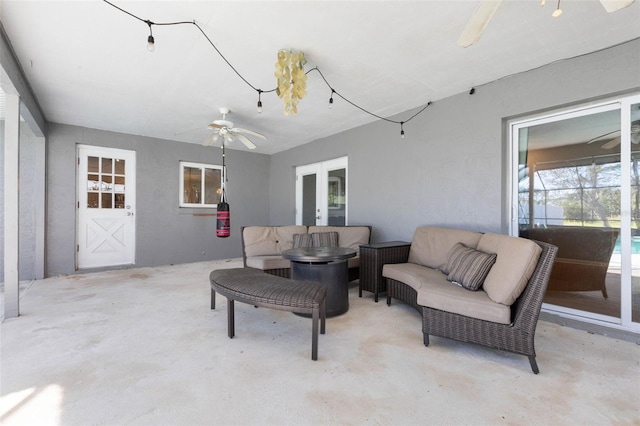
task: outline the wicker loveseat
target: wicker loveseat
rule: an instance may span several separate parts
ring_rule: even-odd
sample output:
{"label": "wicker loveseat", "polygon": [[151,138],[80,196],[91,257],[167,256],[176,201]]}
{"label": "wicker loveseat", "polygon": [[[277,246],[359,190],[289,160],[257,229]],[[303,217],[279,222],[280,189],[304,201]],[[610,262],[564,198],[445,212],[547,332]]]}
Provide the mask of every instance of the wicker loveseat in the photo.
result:
{"label": "wicker loveseat", "polygon": [[244,266],[262,270],[273,275],[290,278],[290,261],[282,257],[282,252],[293,247],[294,234],[309,234],[333,232],[338,232],[338,246],[356,249],[359,253],[355,257],[348,259],[349,274],[348,279],[351,281],[359,278],[359,267],[360,263],[359,246],[370,242],[371,226],[306,226],[292,225],[290,226],[245,226],[241,229]]}
{"label": "wicker loveseat", "polygon": [[[535,358],[534,335],[543,299],[557,250],[554,245],[505,235],[429,227],[418,227],[415,232],[406,262],[384,265],[382,274],[387,284],[387,302],[389,306],[394,297],[414,307],[422,316],[424,345],[429,346],[429,336],[433,335],[487,346],[527,356],[534,374],[539,372]],[[449,281],[453,274],[454,281],[472,281],[477,284],[478,275],[485,275],[480,288],[472,291]]]}

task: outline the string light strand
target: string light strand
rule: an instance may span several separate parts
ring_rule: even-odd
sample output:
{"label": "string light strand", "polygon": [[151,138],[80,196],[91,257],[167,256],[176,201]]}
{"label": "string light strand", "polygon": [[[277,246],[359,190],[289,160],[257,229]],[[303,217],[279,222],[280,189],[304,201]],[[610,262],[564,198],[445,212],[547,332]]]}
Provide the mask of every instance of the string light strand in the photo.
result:
{"label": "string light strand", "polygon": [[[269,90],[263,90],[256,87],[247,80],[229,61],[217,47],[203,29],[199,26],[195,20],[191,21],[161,22],[154,22],[150,20],[141,18],[107,0],[102,1],[106,3],[118,10],[148,25],[150,30],[149,45],[153,44],[152,25],[165,26],[169,26],[190,24],[196,27],[207,41],[224,61],[235,73],[243,82],[258,93],[258,108],[260,113],[262,108],[261,95],[267,93],[276,92],[277,87]],[[315,70],[319,74],[324,82],[331,91],[330,106],[333,104],[333,95],[337,96],[354,107],[367,114],[384,121],[396,124],[400,124],[402,137],[404,137],[404,125],[427,109],[433,103],[430,101],[413,115],[407,119],[402,121],[396,120],[381,116],[368,110],[352,101],[334,89],[319,68],[317,66],[305,72],[306,75]],[[150,51],[152,46],[149,46]]]}

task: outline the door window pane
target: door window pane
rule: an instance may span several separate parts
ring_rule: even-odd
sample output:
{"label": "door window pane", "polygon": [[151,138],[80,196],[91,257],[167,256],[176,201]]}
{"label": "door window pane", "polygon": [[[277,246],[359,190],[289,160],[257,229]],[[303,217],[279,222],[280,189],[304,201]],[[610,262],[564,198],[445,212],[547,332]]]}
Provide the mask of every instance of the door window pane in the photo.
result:
{"label": "door window pane", "polygon": [[109,173],[109,174],[113,173],[113,168],[112,163],[113,165],[113,160],[109,158],[102,158],[102,173]]}
{"label": "door window pane", "polygon": [[116,159],[115,161],[115,165],[114,172],[116,174],[124,175],[125,173],[125,160],[120,159]]}
{"label": "door window pane", "polygon": [[118,209],[122,209],[125,208],[125,195],[124,193],[120,193],[118,194],[114,194],[115,198],[115,203],[114,208]]}
{"label": "door window pane", "polygon": [[99,158],[97,157],[89,156],[88,159],[88,165],[87,165],[89,174],[90,173],[99,173]]}
{"label": "door window pane", "polygon": [[91,193],[87,193],[87,207],[90,208],[99,208],[99,194],[95,192]]}
{"label": "door window pane", "polygon": [[520,236],[548,242],[559,247],[544,301],[547,303],[620,319],[621,305],[621,277],[620,256],[616,252],[619,241],[621,221],[621,167],[619,133],[620,129],[620,110],[616,109],[602,112],[586,113],[581,116],[533,125],[519,131],[519,148],[518,216]]}
{"label": "door window pane", "polygon": [[112,208],[112,194],[110,193],[102,193],[101,196],[102,203],[101,208],[104,209],[108,209]]}
{"label": "door window pane", "polygon": [[316,225],[316,174],[312,174],[303,176],[302,203],[302,225],[311,226]]}
{"label": "door window pane", "polygon": [[345,194],[346,188],[346,169],[341,169],[328,171],[328,178],[328,225],[337,226],[345,226],[346,210],[346,198]]}

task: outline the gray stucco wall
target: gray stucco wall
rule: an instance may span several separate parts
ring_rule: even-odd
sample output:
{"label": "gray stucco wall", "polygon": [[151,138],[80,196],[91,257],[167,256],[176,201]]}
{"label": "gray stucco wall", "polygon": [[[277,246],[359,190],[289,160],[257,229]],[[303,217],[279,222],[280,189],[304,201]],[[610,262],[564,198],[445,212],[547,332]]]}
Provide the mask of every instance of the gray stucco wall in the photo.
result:
{"label": "gray stucco wall", "polygon": [[[36,145],[38,141],[25,122],[21,122],[20,137],[19,168],[19,247],[19,280],[31,280],[37,278],[36,265],[37,200],[35,162],[36,164]],[[0,165],[0,214],[0,257],[4,260],[4,153]],[[0,151],[4,152],[4,121],[0,121]],[[4,261],[0,265],[0,282],[4,282]]]}
{"label": "gray stucco wall", "polygon": [[49,128],[48,174],[47,183],[48,217],[47,276],[74,273],[75,263],[76,207],[76,144],[82,144],[132,150],[136,151],[136,198],[136,266],[140,267],[218,259],[241,257],[240,225],[268,224],[270,156],[227,149],[226,161],[229,179],[227,190],[231,211],[232,236],[223,240],[215,236],[215,216],[194,216],[194,213],[215,213],[214,209],[178,208],[179,160],[221,165],[222,151],[216,148],[52,123]]}
{"label": "gray stucco wall", "polygon": [[[507,142],[504,132],[506,119],[575,104],[620,93],[640,90],[640,39],[622,45],[573,59],[565,60],[477,87],[474,95],[464,93],[434,102],[426,111],[405,125],[406,139],[399,138],[399,126],[379,121],[273,155],[271,159],[271,223],[277,225],[294,223],[295,167],[343,156],[349,156],[349,224],[368,224],[373,226],[372,241],[397,240],[411,240],[415,228],[422,225],[445,226],[489,232],[506,232],[508,196],[505,189],[508,177]],[[409,111],[393,118],[400,120],[410,117],[415,111]]]}

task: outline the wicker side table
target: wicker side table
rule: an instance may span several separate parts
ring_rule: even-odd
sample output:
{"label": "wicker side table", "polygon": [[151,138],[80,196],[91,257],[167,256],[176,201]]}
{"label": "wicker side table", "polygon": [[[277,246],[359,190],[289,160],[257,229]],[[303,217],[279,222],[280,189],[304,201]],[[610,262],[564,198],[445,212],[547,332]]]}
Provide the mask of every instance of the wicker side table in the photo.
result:
{"label": "wicker side table", "polygon": [[361,245],[360,246],[360,268],[359,291],[359,297],[362,297],[362,291],[365,290],[374,293],[375,302],[377,303],[379,293],[387,291],[385,282],[382,276],[382,269],[384,264],[402,263],[407,261],[410,246],[410,242],[400,241],[393,241]]}

